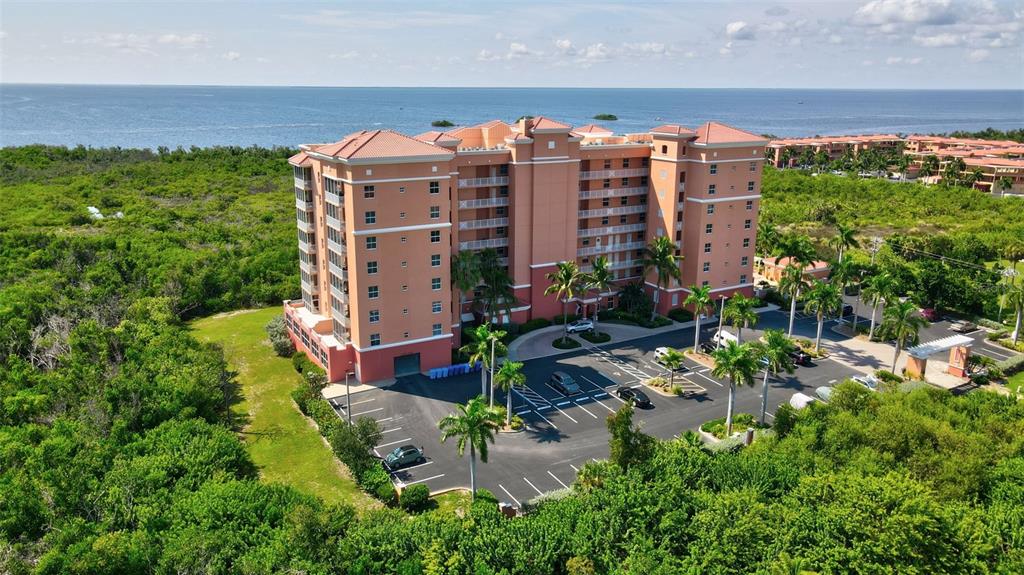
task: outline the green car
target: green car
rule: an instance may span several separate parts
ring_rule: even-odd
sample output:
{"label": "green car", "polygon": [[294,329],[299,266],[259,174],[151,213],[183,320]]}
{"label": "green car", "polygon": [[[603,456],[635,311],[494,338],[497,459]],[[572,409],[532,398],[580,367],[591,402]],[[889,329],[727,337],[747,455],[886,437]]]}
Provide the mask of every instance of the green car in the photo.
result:
{"label": "green car", "polygon": [[396,470],[406,466],[425,462],[425,457],[422,449],[412,445],[405,445],[396,448],[383,459],[383,465],[389,470]]}

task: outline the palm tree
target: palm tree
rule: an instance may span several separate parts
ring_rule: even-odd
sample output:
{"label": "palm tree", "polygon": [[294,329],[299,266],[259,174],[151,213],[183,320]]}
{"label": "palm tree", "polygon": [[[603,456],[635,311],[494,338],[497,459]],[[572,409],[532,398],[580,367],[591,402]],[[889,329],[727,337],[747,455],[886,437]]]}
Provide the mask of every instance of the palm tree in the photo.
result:
{"label": "palm tree", "polygon": [[748,298],[740,294],[735,294],[727,303],[723,311],[724,321],[727,321],[737,329],[737,341],[742,343],[742,329],[745,327],[750,327],[756,324],[759,318],[758,314],[754,310],[757,301],[753,298]]}
{"label": "palm tree", "polygon": [[976,167],[969,171],[967,175],[964,179],[964,182],[967,187],[975,187],[975,184],[984,176],[983,172],[980,168]]}
{"label": "palm tree", "polygon": [[521,370],[523,366],[523,362],[505,361],[495,375],[495,383],[506,395],[506,427],[510,427],[511,423],[512,405],[512,388],[515,386],[523,386],[526,382],[526,376]]}
{"label": "palm tree", "polygon": [[903,182],[906,180],[906,173],[909,167],[910,163],[910,158],[905,155],[901,154],[895,159],[895,164],[897,168],[900,175],[900,181]]}
{"label": "palm tree", "polygon": [[793,261],[803,264],[805,266],[813,263],[817,256],[816,251],[808,236],[799,234],[786,234],[778,239],[774,254],[778,256],[788,257]]}
{"label": "palm tree", "polygon": [[802,266],[795,263],[791,263],[783,269],[779,282],[779,291],[790,299],[790,311],[788,333],[791,338],[793,334],[797,300],[800,298],[801,292],[809,287],[809,285],[805,278]]}
{"label": "palm tree", "polygon": [[773,224],[766,220],[759,220],[756,237],[756,249],[758,254],[764,256],[771,254],[775,251],[780,235],[777,229]]}
{"label": "palm tree", "polygon": [[651,320],[655,317],[660,297],[660,291],[668,285],[670,279],[680,280],[681,276],[679,265],[681,258],[675,255],[676,245],[666,236],[658,236],[646,246],[642,260],[643,274],[645,278],[652,269],[656,274],[656,288],[654,292],[654,307],[652,311]]}
{"label": "palm tree", "polygon": [[850,260],[839,260],[830,264],[829,281],[839,288],[841,298],[846,292],[846,288],[856,276],[860,267]]}
{"label": "palm tree", "polygon": [[933,154],[927,156],[922,160],[919,174],[926,177],[937,174],[940,162],[937,156]]}
{"label": "palm tree", "polygon": [[715,366],[712,370],[713,376],[721,378],[726,376],[729,380],[729,392],[726,419],[726,435],[730,436],[732,432],[732,426],[736,387],[738,383],[748,386],[752,386],[754,376],[757,370],[757,361],[749,344],[739,344],[730,340],[725,345],[711,353],[715,361]]}
{"label": "palm tree", "polygon": [[1003,295],[1003,303],[1015,311],[1015,328],[1012,339],[1015,346],[1020,340],[1022,325],[1022,315],[1024,315],[1024,285],[1010,284]]}
{"label": "palm tree", "polygon": [[563,325],[564,331],[563,342],[568,341],[567,316],[567,301],[574,298],[583,278],[575,261],[570,260],[558,263],[556,271],[546,274],[547,279],[552,283],[545,290],[544,295],[554,294],[562,301],[563,313]]}
{"label": "palm tree", "polygon": [[854,227],[846,226],[840,223],[836,225],[836,235],[831,242],[838,252],[838,261],[843,262],[844,251],[849,248],[859,247],[859,242],[855,236],[857,231]]}
{"label": "palm tree", "polygon": [[507,352],[505,346],[500,340],[507,334],[503,331],[499,330],[492,331],[490,323],[483,323],[472,330],[474,341],[461,346],[459,352],[469,356],[468,360],[470,364],[482,363],[481,376],[481,395],[487,395],[487,373],[491,365],[492,343],[494,347],[493,354],[497,357],[503,357]]}
{"label": "palm tree", "polygon": [[943,171],[943,183],[950,186],[960,185],[962,182],[961,174],[966,170],[966,165],[964,159],[957,157],[946,157],[946,165]]}
{"label": "palm tree", "polygon": [[994,189],[998,187],[1001,191],[1001,195],[1005,195],[1006,191],[1012,188],[1013,183],[1012,179],[1006,176],[1001,176],[995,183],[993,187]]}
{"label": "palm tree", "polygon": [[712,307],[711,286],[702,286],[690,285],[690,293],[684,301],[684,306],[692,306],[695,323],[695,340],[693,350],[696,354],[699,348],[700,332],[700,318],[702,314],[706,314]]}
{"label": "palm tree", "polygon": [[597,330],[598,318],[598,312],[601,294],[606,292],[611,289],[611,283],[614,279],[614,274],[610,269],[610,264],[605,256],[600,255],[592,260],[592,270],[588,273],[584,275],[585,280],[586,290],[594,290],[598,293],[594,308],[593,319],[595,331]]}
{"label": "palm tree", "polygon": [[674,348],[669,348],[667,352],[662,356],[660,360],[669,372],[670,380],[670,389],[674,388],[674,377],[676,370],[678,370],[683,363],[684,355]]}
{"label": "palm tree", "polygon": [[872,307],[868,337],[869,341],[873,338],[876,325],[876,317],[878,305],[883,302],[887,302],[892,299],[895,293],[896,283],[895,277],[885,270],[869,278],[862,289],[861,297],[866,298]]}
{"label": "palm tree", "polygon": [[892,366],[892,370],[895,374],[898,358],[905,345],[917,345],[919,338],[919,330],[928,325],[928,321],[918,312],[917,304],[909,300],[903,301],[887,302],[883,314],[883,319],[879,329],[884,337],[895,340],[895,353]]}
{"label": "palm tree", "polygon": [[459,292],[459,300],[460,304],[458,313],[460,317],[465,303],[465,293],[474,289],[480,282],[482,278],[480,264],[477,252],[469,251],[464,251],[451,256],[451,282]]}
{"label": "palm tree", "polygon": [[470,474],[472,498],[475,499],[476,489],[476,482],[475,471],[477,450],[481,461],[486,463],[488,458],[488,442],[493,443],[495,431],[502,425],[499,413],[486,405],[484,397],[480,396],[469,400],[465,405],[457,404],[458,412],[444,417],[439,421],[438,426],[442,432],[441,441],[446,442],[448,438],[453,437],[457,438],[457,450],[459,457],[463,456],[468,443],[470,455]]}
{"label": "palm tree", "polygon": [[511,316],[511,305],[515,298],[512,279],[499,261],[500,257],[494,249],[488,248],[478,252],[477,257],[483,284],[481,288],[481,312],[488,323],[497,323],[502,310],[506,315]]}
{"label": "palm tree", "polygon": [[764,366],[764,377],[762,387],[760,422],[764,426],[767,410],[767,401],[769,374],[777,374],[781,369],[792,374],[794,370],[794,363],[790,353],[797,348],[787,336],[779,329],[770,329],[765,331],[762,341],[754,344],[756,351]]}
{"label": "palm tree", "polygon": [[1024,241],[1015,239],[1010,241],[1007,245],[1003,247],[1002,252],[1003,257],[1009,261],[1016,277],[1017,265],[1022,258],[1024,258]]}
{"label": "palm tree", "polygon": [[824,321],[825,317],[830,315],[841,308],[842,304],[842,297],[838,289],[834,284],[820,281],[816,281],[809,290],[806,296],[806,309],[811,312],[816,313],[817,321],[817,333],[815,343],[815,351],[819,351]]}

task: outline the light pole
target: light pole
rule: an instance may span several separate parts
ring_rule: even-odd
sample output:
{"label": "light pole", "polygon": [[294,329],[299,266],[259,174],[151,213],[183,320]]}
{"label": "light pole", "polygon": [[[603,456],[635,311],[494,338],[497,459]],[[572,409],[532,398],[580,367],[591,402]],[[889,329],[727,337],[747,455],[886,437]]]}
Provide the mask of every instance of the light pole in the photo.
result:
{"label": "light pole", "polygon": [[347,417],[349,425],[353,424],[352,423],[352,418],[351,399],[350,392],[349,377],[351,372],[352,362],[350,361],[347,369],[345,375],[346,399],[347,404],[346,409]]}
{"label": "light pole", "polygon": [[493,407],[494,393],[494,377],[495,355],[495,341],[496,339],[492,334],[491,339],[491,353],[489,381],[490,399],[490,407]]}
{"label": "light pole", "polygon": [[722,335],[722,331],[724,323],[724,307],[725,303],[728,298],[724,295],[721,295],[721,300],[719,316],[719,325],[716,344],[716,350],[721,347]]}

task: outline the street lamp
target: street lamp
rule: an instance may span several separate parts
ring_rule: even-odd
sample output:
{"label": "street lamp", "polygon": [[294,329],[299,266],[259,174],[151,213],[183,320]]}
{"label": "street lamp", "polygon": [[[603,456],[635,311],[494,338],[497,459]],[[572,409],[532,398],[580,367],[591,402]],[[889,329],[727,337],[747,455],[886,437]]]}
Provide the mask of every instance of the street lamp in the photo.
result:
{"label": "street lamp", "polygon": [[346,407],[347,419],[350,426],[352,423],[352,417],[351,400],[349,379],[350,375],[355,375],[351,370],[353,362],[349,361],[345,374],[346,400],[347,405]]}
{"label": "street lamp", "polygon": [[720,300],[719,325],[716,344],[716,351],[721,347],[722,337],[722,331],[724,323],[724,307],[725,303],[728,298],[723,294]]}

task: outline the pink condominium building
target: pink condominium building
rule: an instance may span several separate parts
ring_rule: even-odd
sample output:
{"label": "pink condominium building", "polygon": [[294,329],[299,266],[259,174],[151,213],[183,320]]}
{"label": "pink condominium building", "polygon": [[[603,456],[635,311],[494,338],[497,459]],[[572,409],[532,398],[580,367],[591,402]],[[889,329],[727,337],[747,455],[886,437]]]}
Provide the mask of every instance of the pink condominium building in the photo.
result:
{"label": "pink condominium building", "polygon": [[[513,281],[516,300],[502,320],[517,322],[560,314],[561,302],[543,293],[550,283],[545,277],[561,261],[574,260],[587,272],[592,258],[603,254],[610,262],[618,283],[644,280],[649,293],[657,288],[653,274],[644,279],[640,261],[645,244],[659,236],[669,236],[677,246],[683,282],[663,288],[657,308],[661,314],[681,305],[691,285],[709,285],[717,296],[752,292],[754,250],[766,139],[713,121],[692,130],[678,125],[661,125],[645,133],[618,135],[596,124],[576,128],[543,116],[509,124],[499,121],[412,137],[388,130],[359,131],[331,144],[307,145],[289,161],[294,170],[303,299],[285,302],[285,315],[297,346],[326,369],[332,382],[352,371],[360,381],[375,381],[451,364],[451,349],[459,344],[461,322],[473,320],[473,293],[467,293],[463,305],[450,277],[450,256],[468,250],[495,248]],[[606,308],[616,305],[615,289],[579,302]]]}

